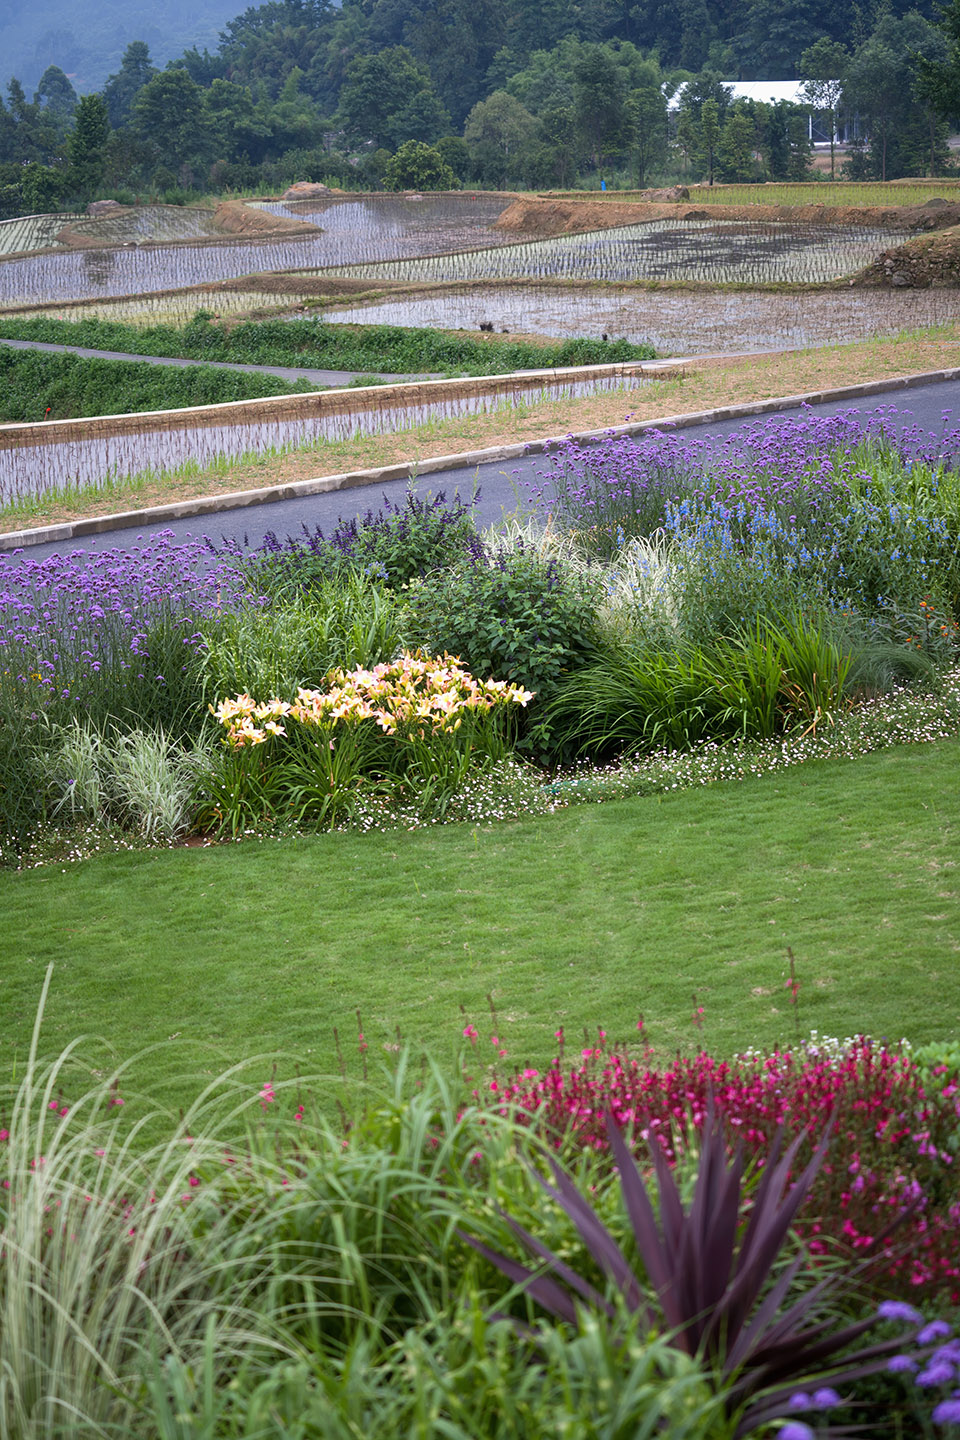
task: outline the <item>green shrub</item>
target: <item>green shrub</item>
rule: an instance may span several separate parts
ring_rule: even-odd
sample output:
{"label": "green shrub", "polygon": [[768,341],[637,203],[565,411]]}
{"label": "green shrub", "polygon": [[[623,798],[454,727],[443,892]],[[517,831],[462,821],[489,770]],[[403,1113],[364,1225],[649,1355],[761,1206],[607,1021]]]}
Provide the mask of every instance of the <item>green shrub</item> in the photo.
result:
{"label": "green shrub", "polygon": [[411,642],[435,654],[455,654],[474,675],[512,681],[535,693],[520,735],[520,748],[548,754],[553,744],[546,708],[567,677],[597,656],[599,582],[588,574],[577,576],[563,571],[555,562],[542,558],[522,545],[490,554],[477,551],[468,562],[431,574],[410,588],[408,634]]}
{"label": "green shrub", "polygon": [[763,740],[785,731],[812,730],[832,722],[849,701],[852,657],[822,627],[795,613],[775,623],[765,621],[707,645],[653,637],[642,628],[607,641],[601,657],[568,679],[548,710],[548,721],[556,738],[597,759],[625,750],[688,749],[708,740],[742,739]]}

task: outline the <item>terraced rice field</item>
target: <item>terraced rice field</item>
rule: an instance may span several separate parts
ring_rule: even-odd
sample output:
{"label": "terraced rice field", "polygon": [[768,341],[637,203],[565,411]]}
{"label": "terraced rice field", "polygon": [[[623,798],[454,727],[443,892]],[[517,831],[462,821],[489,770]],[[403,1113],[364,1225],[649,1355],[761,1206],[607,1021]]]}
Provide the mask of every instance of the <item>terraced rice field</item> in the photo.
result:
{"label": "terraced rice field", "polygon": [[[147,327],[154,325],[182,325],[190,321],[201,308],[223,316],[266,312],[278,313],[290,308],[291,296],[255,290],[205,292],[190,289],[168,295],[144,295],[77,305],[64,304],[56,309],[56,318],[66,320],[100,319]],[[50,314],[49,310],[17,311],[24,318],[32,318]]]}
{"label": "terraced rice field", "polygon": [[[148,207],[132,216],[100,217],[93,223],[94,232],[105,247],[9,260],[0,265],[0,306],[53,303],[99,297],[138,295],[160,290],[171,290],[271,271],[323,269],[349,260],[434,253],[437,247],[463,245],[502,245],[509,237],[490,229],[503,207],[502,197],[457,198],[442,197],[422,202],[396,200],[336,200],[321,211],[286,212],[324,225],[323,233],[282,240],[196,247],[158,244],[145,252],[114,247],[137,242],[129,227],[135,221],[141,225],[139,239],[163,240],[162,226],[201,227],[211,213],[174,207]],[[199,229],[175,237],[183,240],[199,237]]]}
{"label": "terraced rice field", "polygon": [[221,234],[214,221],[214,212],[209,209],[168,205],[156,205],[131,209],[116,213],[83,218],[72,227],[77,233],[96,240],[106,246],[118,246],[134,243],[192,240]]}
{"label": "terraced rice field", "polygon": [[789,282],[820,283],[852,274],[875,259],[881,252],[908,239],[909,231],[777,222],[656,220],[607,230],[511,245],[493,250],[342,267],[330,271],[337,276],[407,282],[566,278],[587,281],[685,280],[712,284]]}
{"label": "terraced rice field", "polygon": [[379,261],[509,245],[512,236],[491,228],[506,204],[502,196],[483,194],[452,199],[448,196],[423,196],[419,201],[390,195],[356,200],[337,198],[286,203],[259,202],[258,207],[272,214],[306,220],[323,228],[324,234],[321,246],[325,258],[317,263],[323,266],[355,262],[359,251],[365,260]]}
{"label": "terraced rice field", "polygon": [[960,318],[960,291],[947,289],[873,291],[846,289],[792,293],[727,291],[721,292],[647,290],[615,291],[524,285],[508,287],[492,285],[454,291],[445,290],[371,304],[325,308],[323,318],[328,323],[375,324],[476,331],[481,323],[492,324],[495,330],[566,338],[570,336],[624,338],[637,343],[648,339],[661,355],[689,355],[809,347],[939,324]]}
{"label": "terraced rice field", "polygon": [[57,247],[56,237],[65,225],[82,218],[79,214],[64,213],[11,219],[0,222],[0,257],[26,251]]}
{"label": "terraced rice field", "polygon": [[[138,433],[110,433],[110,421],[90,423],[91,436],[52,443],[0,445],[0,505],[80,489],[94,489],[112,480],[153,472],[175,470],[189,464],[208,466],[219,459],[301,446],[311,442],[334,441],[413,428],[425,422],[510,408],[517,403],[532,403],[617,390],[633,390],[648,382],[640,377],[603,376],[583,382],[558,378],[545,384],[541,379],[513,386],[511,396],[478,394],[433,399],[417,404],[401,403],[395,387],[377,387],[372,408],[338,411],[315,418],[267,419],[239,424],[200,425],[184,411],[182,428],[171,430],[143,430]],[[365,392],[356,389],[350,394],[359,407]],[[7,440],[16,439],[15,427],[7,427]]]}

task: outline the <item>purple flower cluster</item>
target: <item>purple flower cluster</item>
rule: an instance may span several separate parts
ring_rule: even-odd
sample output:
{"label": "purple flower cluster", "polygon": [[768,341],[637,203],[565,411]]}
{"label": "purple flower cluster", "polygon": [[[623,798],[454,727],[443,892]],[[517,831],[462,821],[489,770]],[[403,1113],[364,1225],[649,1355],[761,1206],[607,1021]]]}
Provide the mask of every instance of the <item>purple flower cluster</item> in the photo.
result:
{"label": "purple flower cluster", "polygon": [[940,1389],[953,1386],[951,1393],[934,1407],[931,1418],[938,1425],[960,1424],[960,1339],[953,1337],[952,1327],[945,1321],[937,1319],[926,1324],[920,1311],[905,1302],[889,1301],[880,1304],[878,1318],[907,1324],[917,1328],[913,1338],[921,1353],[913,1354],[906,1350],[893,1356],[887,1363],[887,1370],[892,1374],[912,1375],[915,1385],[923,1390]]}
{"label": "purple flower cluster", "polygon": [[815,416],[804,406],[797,416],[752,422],[721,441],[703,441],[655,430],[634,438],[612,434],[589,446],[569,439],[556,453],[540,484],[531,487],[533,500],[554,512],[565,526],[584,537],[600,554],[613,555],[627,538],[647,534],[669,523],[681,531],[689,520],[718,512],[745,525],[758,514],[775,521],[800,544],[822,536],[855,499],[878,502],[886,496],[877,488],[872,463],[879,453],[894,458],[907,476],[916,464],[932,467],[935,493],[938,467],[953,468],[960,453],[960,429],[938,435],[901,422],[906,414],[889,405],[864,414],[854,408],[832,417]]}
{"label": "purple flower cluster", "polygon": [[156,540],[127,549],[81,550],[36,561],[19,550],[0,558],[0,670],[29,690],[38,709],[55,697],[76,696],[92,678],[109,666],[138,679],[164,680],[162,675],[150,675],[149,634],[158,625],[173,627],[181,645],[193,650],[202,639],[197,627],[202,618],[235,608],[251,600],[247,582],[234,561],[216,561],[202,541],[177,543],[171,531],[162,533]]}

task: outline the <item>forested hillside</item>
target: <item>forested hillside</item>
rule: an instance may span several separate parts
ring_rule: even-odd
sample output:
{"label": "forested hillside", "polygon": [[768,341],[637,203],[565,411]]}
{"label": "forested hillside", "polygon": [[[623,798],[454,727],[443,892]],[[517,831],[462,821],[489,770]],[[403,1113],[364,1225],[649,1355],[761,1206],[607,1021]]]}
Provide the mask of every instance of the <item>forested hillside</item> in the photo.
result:
{"label": "forested hillside", "polygon": [[[46,65],[34,92],[15,79],[0,104],[0,215],[55,209],[105,194],[183,198],[213,190],[275,190],[298,178],[360,188],[446,188],[461,183],[495,187],[566,187],[586,180],[637,186],[667,180],[801,178],[809,172],[809,113],[828,136],[837,121],[858,141],[843,162],[854,179],[941,172],[949,163],[946,125],[960,110],[952,0],[945,17],[930,0],[678,0],[343,0],[271,0],[226,20],[213,43],[189,46],[170,60],[151,49],[147,21],[100,89],[81,95],[60,60],[65,34],[35,44]],[[797,77],[806,83],[803,105],[733,98],[728,81]],[[214,17],[207,9],[188,17],[186,0],[168,0],[153,16],[206,27]],[[107,0],[97,0],[98,21],[83,38],[91,45],[112,14]],[[136,21],[136,4],[124,5],[126,32]]]}

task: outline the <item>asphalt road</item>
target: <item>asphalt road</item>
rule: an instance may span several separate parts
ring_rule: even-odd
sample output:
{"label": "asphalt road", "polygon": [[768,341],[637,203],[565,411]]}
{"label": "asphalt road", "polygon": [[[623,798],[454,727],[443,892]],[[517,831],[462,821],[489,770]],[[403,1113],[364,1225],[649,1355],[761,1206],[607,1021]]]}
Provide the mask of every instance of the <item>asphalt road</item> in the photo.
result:
{"label": "asphalt road", "polygon": [[[137,543],[161,531],[170,531],[179,539],[207,535],[216,542],[222,539],[245,540],[256,545],[269,530],[282,537],[299,535],[304,527],[331,530],[338,520],[378,508],[383,496],[401,503],[408,483],[402,479],[385,483],[219,512],[213,515],[108,532],[96,537],[32,546],[25,553],[35,560],[50,554],[114,548]],[[469,500],[478,487],[481,495],[474,508],[478,525],[487,526],[528,504],[524,482],[535,481],[549,466],[549,458],[539,454],[505,464],[499,462],[429,474],[413,482],[417,494],[456,493]],[[869,412],[881,405],[895,407],[898,426],[915,426],[939,436],[945,428],[960,427],[960,381],[950,381],[879,394],[852,405],[849,400],[809,407],[812,414],[829,415],[854,408]],[[772,413],[764,416],[690,427],[690,438],[719,441],[748,423],[765,423],[776,418]],[[798,413],[795,409],[776,412],[780,415]]]}

